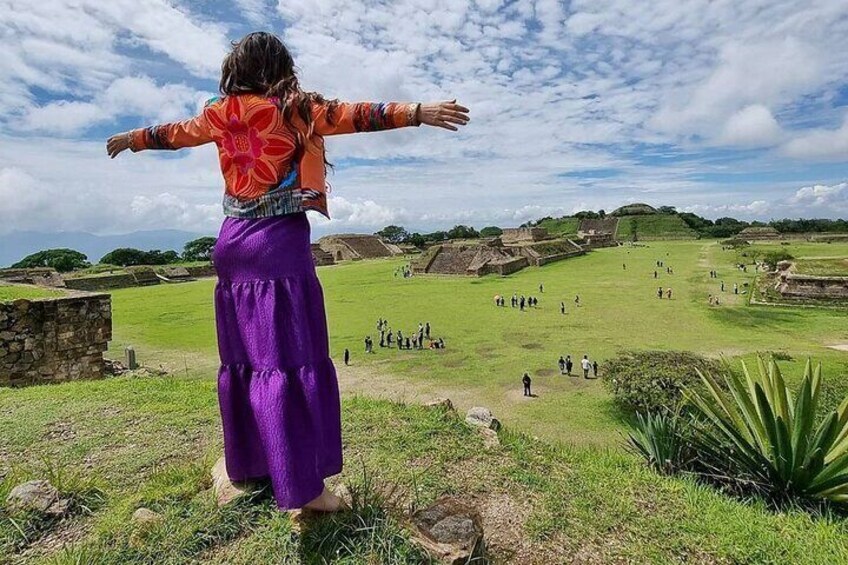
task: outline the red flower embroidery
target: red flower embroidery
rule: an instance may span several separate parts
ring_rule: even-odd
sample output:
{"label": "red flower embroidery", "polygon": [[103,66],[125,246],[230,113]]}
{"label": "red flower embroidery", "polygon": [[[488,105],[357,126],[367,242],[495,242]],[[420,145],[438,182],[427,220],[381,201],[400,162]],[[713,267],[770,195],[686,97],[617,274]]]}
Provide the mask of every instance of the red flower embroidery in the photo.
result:
{"label": "red flower embroidery", "polygon": [[218,138],[221,167],[230,194],[240,198],[254,198],[263,194],[279,182],[281,167],[293,153],[294,147],[291,134],[280,124],[280,113],[277,107],[264,98],[256,96],[230,96],[225,103],[207,111],[207,118],[213,130],[213,137]]}

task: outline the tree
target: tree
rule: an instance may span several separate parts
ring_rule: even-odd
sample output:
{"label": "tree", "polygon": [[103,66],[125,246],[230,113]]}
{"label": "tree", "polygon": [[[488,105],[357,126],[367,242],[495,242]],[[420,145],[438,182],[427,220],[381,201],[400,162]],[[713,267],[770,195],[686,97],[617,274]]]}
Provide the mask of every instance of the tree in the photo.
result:
{"label": "tree", "polygon": [[165,251],[155,250],[145,251],[133,248],[118,248],[108,253],[101,258],[100,263],[122,266],[151,265],[160,265],[180,262],[180,256],[176,251],[170,250]]}
{"label": "tree", "polygon": [[480,234],[474,228],[470,226],[461,225],[457,225],[447,232],[448,239],[468,239],[479,238]]}
{"label": "tree", "polygon": [[108,264],[120,266],[129,266],[145,264],[146,252],[135,248],[118,248],[103,256],[100,260],[100,264]]}
{"label": "tree", "polygon": [[375,233],[375,235],[390,243],[397,244],[405,242],[409,237],[407,230],[400,226],[390,225]]}
{"label": "tree", "polygon": [[216,238],[207,236],[190,241],[185,244],[183,254],[182,256],[184,261],[207,261],[211,260],[212,252],[216,242]]}
{"label": "tree", "polygon": [[426,246],[426,240],[424,236],[417,232],[411,234],[405,242],[419,248]]}
{"label": "tree", "polygon": [[69,272],[78,269],[89,267],[90,263],[87,260],[87,256],[80,252],[66,248],[53,249],[43,250],[29,255],[25,257],[20,261],[11,266],[14,268],[30,268],[45,267],[52,268],[59,272]]}
{"label": "tree", "polygon": [[677,213],[676,208],[673,206],[660,206],[657,210],[659,214],[661,214],[672,215]]}
{"label": "tree", "polygon": [[488,226],[481,229],[479,233],[480,237],[495,237],[499,236],[503,233],[502,229],[496,226]]}

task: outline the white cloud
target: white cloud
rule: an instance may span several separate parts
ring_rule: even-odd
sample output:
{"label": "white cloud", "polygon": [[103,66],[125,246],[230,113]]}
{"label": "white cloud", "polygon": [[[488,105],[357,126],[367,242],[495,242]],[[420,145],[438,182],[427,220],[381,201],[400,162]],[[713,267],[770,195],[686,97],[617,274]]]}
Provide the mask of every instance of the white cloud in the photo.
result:
{"label": "white cloud", "polygon": [[778,143],[782,134],[781,129],[774,117],[768,108],[759,104],[753,104],[742,109],[731,116],[725,124],[720,138],[722,142],[729,145],[750,146],[765,146],[774,145]]}
{"label": "white cloud", "polygon": [[834,185],[816,185],[804,187],[798,190],[790,200],[794,204],[819,207],[834,207],[840,211],[848,211],[848,181]]}
{"label": "white cloud", "polygon": [[[207,232],[217,217],[222,183],[212,147],[178,156],[143,154],[106,160],[102,143],[88,140],[114,120],[130,117],[149,122],[189,117],[214,84],[229,35],[249,24],[281,29],[301,69],[304,86],[347,100],[435,100],[455,97],[472,108],[472,123],[458,135],[427,128],[328,139],[329,158],[340,165],[334,177],[329,229],[372,229],[382,223],[403,222],[422,230],[460,223],[515,225],[538,216],[563,214],[580,208],[613,208],[626,201],[702,206],[739,214],[775,214],[800,185],[836,186],[848,176],[846,168],[814,169],[816,160],[844,161],[848,150],[848,122],[833,123],[840,90],[848,79],[848,60],[832,41],[848,34],[848,8],[843,0],[748,0],[744,2],[657,0],[634,9],[630,0],[451,1],[447,0],[316,0],[312,2],[241,0],[221,6],[182,0],[0,0],[0,33],[7,48],[0,63],[0,163],[6,185],[33,186],[29,195],[44,206],[26,215],[2,211],[3,230],[36,224],[105,232],[152,227],[178,227]],[[834,212],[799,200],[792,214]],[[776,185],[750,178],[766,172]],[[736,173],[745,173],[745,183],[731,183]],[[712,175],[726,175],[731,181],[711,181]],[[727,149],[746,148],[729,158]]]}
{"label": "white cloud", "polygon": [[839,129],[819,129],[803,133],[783,146],[782,151],[785,155],[800,159],[848,161],[848,117],[847,115]]}

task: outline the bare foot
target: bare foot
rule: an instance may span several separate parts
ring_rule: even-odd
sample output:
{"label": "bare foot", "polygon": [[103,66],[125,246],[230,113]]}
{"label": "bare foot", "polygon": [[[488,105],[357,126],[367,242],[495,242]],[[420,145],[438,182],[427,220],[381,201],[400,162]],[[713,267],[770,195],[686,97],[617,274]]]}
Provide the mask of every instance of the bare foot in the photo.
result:
{"label": "bare foot", "polygon": [[316,498],[305,505],[304,509],[321,512],[339,512],[348,509],[348,507],[344,500],[331,492],[325,487],[321,494]]}

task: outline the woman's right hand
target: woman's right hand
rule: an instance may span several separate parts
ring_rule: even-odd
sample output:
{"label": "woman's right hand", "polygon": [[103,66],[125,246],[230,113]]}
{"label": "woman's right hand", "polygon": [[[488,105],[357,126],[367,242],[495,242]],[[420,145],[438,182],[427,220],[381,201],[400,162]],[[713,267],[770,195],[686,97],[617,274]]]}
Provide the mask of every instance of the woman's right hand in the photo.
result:
{"label": "woman's right hand", "polygon": [[114,135],[107,140],[107,154],[113,159],[119,154],[130,147],[130,133],[128,132],[118,134]]}
{"label": "woman's right hand", "polygon": [[459,129],[454,124],[461,126],[466,125],[470,119],[468,115],[469,109],[457,104],[455,99],[451,101],[428,103],[420,104],[417,115],[418,120],[422,124],[439,127],[453,131]]}

